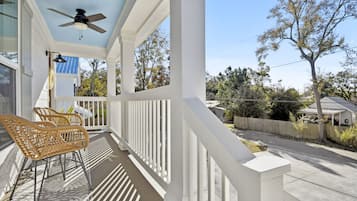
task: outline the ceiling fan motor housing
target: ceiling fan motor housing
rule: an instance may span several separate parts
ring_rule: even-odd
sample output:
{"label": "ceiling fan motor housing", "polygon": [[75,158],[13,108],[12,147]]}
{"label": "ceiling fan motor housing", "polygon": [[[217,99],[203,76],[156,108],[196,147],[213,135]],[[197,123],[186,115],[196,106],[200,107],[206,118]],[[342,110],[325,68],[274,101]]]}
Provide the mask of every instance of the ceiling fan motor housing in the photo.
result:
{"label": "ceiling fan motor housing", "polygon": [[85,13],[86,11],[82,9],[76,9],[77,13],[77,14],[74,19],[75,22],[77,22],[81,23],[86,24],[88,23],[88,19],[85,15]]}

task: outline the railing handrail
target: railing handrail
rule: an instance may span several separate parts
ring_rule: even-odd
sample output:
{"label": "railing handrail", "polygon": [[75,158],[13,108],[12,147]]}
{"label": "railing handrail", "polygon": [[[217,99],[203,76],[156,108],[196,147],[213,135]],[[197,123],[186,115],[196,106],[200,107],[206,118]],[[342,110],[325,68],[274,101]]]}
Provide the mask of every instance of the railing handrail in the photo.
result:
{"label": "railing handrail", "polygon": [[59,96],[55,97],[55,100],[60,101],[72,101],[70,100],[79,101],[93,101],[91,100],[100,101],[107,101],[108,99],[107,97],[101,96]]}
{"label": "railing handrail", "polygon": [[166,99],[170,99],[172,96],[172,87],[169,85],[165,86],[159,87],[158,88],[150,89],[133,93],[123,95],[119,95],[110,97],[108,97],[109,101],[119,101],[128,100],[126,101],[135,100],[151,100]]}
{"label": "railing handrail", "polygon": [[[279,193],[276,200],[281,200],[280,197],[283,190],[279,185],[280,180],[282,183],[282,175],[290,169],[289,161],[273,156],[263,156],[255,157],[239,140],[236,136],[234,136],[214,114],[208,110],[204,103],[197,98],[186,98],[183,105],[184,111],[184,118],[189,128],[194,132],[198,139],[207,150],[209,155],[213,158],[222,171],[227,177],[238,192],[239,199],[243,200],[256,201],[275,200],[270,196],[274,196],[275,193]],[[271,187],[271,181],[278,181],[276,187]],[[279,180],[275,180],[279,176]]]}
{"label": "railing handrail", "polygon": [[233,135],[229,129],[225,127],[219,119],[211,112],[207,108],[198,98],[184,99],[184,117],[189,128],[193,130],[197,137],[228,178],[230,179],[233,185],[238,189],[239,186],[244,185],[242,179],[238,177],[239,172],[242,168],[241,164],[254,158],[255,156]]}

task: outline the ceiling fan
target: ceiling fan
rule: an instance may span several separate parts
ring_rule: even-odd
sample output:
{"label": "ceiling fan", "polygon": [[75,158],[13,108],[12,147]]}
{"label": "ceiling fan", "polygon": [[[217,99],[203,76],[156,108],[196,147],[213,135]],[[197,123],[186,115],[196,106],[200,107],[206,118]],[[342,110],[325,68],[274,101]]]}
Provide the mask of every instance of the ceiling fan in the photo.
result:
{"label": "ceiling fan", "polygon": [[100,33],[104,33],[107,31],[91,23],[93,22],[105,19],[106,17],[102,14],[100,13],[88,16],[85,15],[86,11],[83,9],[79,9],[81,8],[76,9],[77,14],[74,17],[65,13],[52,8],[48,8],[48,10],[55,12],[59,14],[70,18],[73,19],[73,22],[71,22],[60,25],[58,26],[63,27],[72,26],[72,25],[76,28],[80,30],[84,30],[88,28],[89,28],[96,31]]}

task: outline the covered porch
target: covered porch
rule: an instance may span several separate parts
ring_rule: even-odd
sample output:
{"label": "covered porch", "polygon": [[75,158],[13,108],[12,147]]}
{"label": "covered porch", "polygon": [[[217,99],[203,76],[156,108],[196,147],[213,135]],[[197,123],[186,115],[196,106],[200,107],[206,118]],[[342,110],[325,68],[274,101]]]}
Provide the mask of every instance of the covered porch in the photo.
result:
{"label": "covered porch", "polygon": [[[93,191],[88,191],[88,187],[83,173],[79,168],[75,168],[74,163],[68,163],[67,167],[66,180],[63,179],[58,161],[53,161],[50,170],[49,176],[45,181],[41,195],[40,200],[61,200],[65,201],[70,200],[128,200],[136,201],[141,200],[155,200],[159,201],[164,199],[158,193],[150,184],[130,160],[128,152],[123,152],[119,150],[117,144],[110,135],[110,133],[91,133],[90,146],[84,152],[84,159],[90,176],[92,180]],[[19,185],[16,189],[13,200],[33,200],[33,180],[30,176],[34,174],[28,169],[22,177]],[[41,171],[39,175],[38,184],[40,183],[44,165],[40,165]],[[9,193],[1,200],[8,200]]]}
{"label": "covered porch", "polygon": [[[32,108],[38,106],[55,108],[62,104],[76,104],[90,111],[93,115],[85,120],[85,128],[89,130],[104,130],[105,132],[92,135],[86,162],[90,170],[95,190],[87,191],[80,175],[76,176],[76,169],[69,173],[68,180],[62,181],[60,176],[46,179],[42,199],[85,200],[165,200],[169,201],[188,200],[206,200],[275,201],[284,200],[286,193],[283,188],[283,174],[290,170],[289,161],[273,156],[255,156],[208,109],[205,105],[205,0],[151,0],[122,1],[120,6],[112,2],[107,3],[115,8],[111,9],[118,17],[107,25],[110,31],[103,43],[95,42],[100,35],[89,34],[84,36],[84,41],[58,36],[61,27],[51,23],[59,22],[44,13],[48,6],[41,0],[18,1],[19,9],[19,63],[13,65],[16,70],[18,82],[17,89],[18,96],[16,114],[34,120]],[[50,57],[45,56],[46,50],[72,56],[105,59],[108,67],[107,82],[107,97],[58,97],[52,92],[50,75],[54,65]],[[134,51],[157,27],[166,17],[170,17],[170,85],[135,93],[135,78]],[[85,1],[57,1],[54,5],[69,13],[76,6],[90,9],[97,8],[93,12],[109,9],[107,5]],[[121,73],[121,95],[116,95],[116,67],[119,62]],[[26,183],[17,190],[20,199],[27,198],[29,187]],[[16,157],[15,163],[11,168],[12,175],[16,173],[21,157]],[[6,190],[12,189],[13,180],[10,175]]]}

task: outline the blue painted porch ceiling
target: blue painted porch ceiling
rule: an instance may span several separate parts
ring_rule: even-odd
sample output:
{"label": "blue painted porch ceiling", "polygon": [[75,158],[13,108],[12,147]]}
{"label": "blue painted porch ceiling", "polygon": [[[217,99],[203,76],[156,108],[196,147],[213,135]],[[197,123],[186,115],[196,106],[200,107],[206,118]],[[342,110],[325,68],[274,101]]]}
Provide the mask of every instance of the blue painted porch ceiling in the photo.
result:
{"label": "blue painted porch ceiling", "polygon": [[[125,0],[35,0],[45,20],[54,39],[57,41],[86,45],[102,47],[106,47],[108,40],[111,35],[115,25],[122,10]],[[106,30],[106,32],[102,34],[91,29],[81,31],[77,29],[73,26],[65,27],[59,27],[58,25],[73,21],[73,19],[67,17],[48,10],[48,8],[52,8],[63,12],[73,16],[77,15],[75,9],[80,8],[86,10],[86,14],[87,16],[95,14],[100,13],[104,14],[107,18],[103,20],[92,23]],[[83,39],[79,40],[80,35],[83,35]]]}

